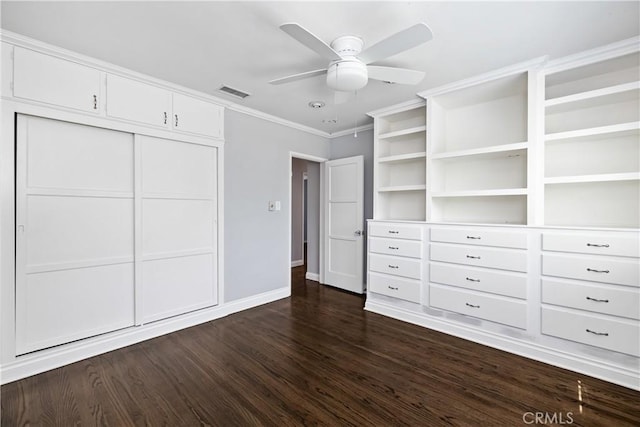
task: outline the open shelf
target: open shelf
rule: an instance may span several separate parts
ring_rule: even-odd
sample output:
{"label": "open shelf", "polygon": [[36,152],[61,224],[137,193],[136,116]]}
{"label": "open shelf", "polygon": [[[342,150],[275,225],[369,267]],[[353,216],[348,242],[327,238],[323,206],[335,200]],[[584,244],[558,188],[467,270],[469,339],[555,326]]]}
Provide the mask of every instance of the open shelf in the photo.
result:
{"label": "open shelf", "polygon": [[616,173],[596,175],[563,176],[559,177],[545,178],[545,184],[563,184],[578,183],[601,182],[629,181],[640,180],[640,172],[635,172],[633,173]]}
{"label": "open shelf", "polygon": [[374,214],[376,219],[387,220],[400,220],[425,221],[426,217],[425,196],[424,188],[420,190],[412,191],[386,192],[378,193],[378,201]]}
{"label": "open shelf", "polygon": [[426,156],[426,152],[415,152],[417,153],[412,153],[400,155],[389,156],[383,157],[379,157],[378,160],[379,163],[401,163],[406,162],[417,159],[424,159]]}
{"label": "open shelf", "polygon": [[554,133],[549,133],[545,135],[545,140],[548,141],[562,140],[582,138],[597,135],[614,134],[632,131],[636,131],[640,129],[640,121],[630,121],[632,122],[620,123],[611,125],[580,129],[571,131],[558,132]]}
{"label": "open shelf", "polygon": [[400,137],[405,135],[409,135],[417,133],[422,133],[426,131],[426,125],[418,126],[406,129],[401,129],[396,131],[390,132],[385,133],[378,136],[379,139],[388,139]]}
{"label": "open shelf", "polygon": [[526,188],[516,188],[514,189],[486,190],[457,191],[437,192],[430,193],[432,198],[446,198],[469,197],[479,197],[502,196],[525,195],[529,192]]}
{"label": "open shelf", "polygon": [[584,108],[590,106],[595,106],[606,103],[616,102],[616,98],[623,100],[627,97],[637,98],[637,91],[640,90],[640,80],[634,82],[621,84],[585,92],[569,95],[563,97],[548,99],[545,103],[545,107],[547,112],[561,111],[565,108],[576,108],[575,104],[582,104]]}
{"label": "open shelf", "polygon": [[448,197],[443,195],[432,199],[431,214],[431,221],[436,222],[471,223],[494,224],[510,224],[523,225],[527,223],[527,197],[523,195],[488,195],[482,196]]}
{"label": "open shelf", "polygon": [[523,154],[527,148],[528,142],[521,142],[519,143],[507,144],[466,150],[462,150],[433,154],[430,159],[435,160],[454,159],[473,156],[479,159],[485,159],[507,157],[511,154]]}
{"label": "open shelf", "polygon": [[410,185],[394,186],[380,187],[378,188],[378,192],[393,192],[414,191],[418,191],[422,190],[422,191],[426,190],[426,185],[422,184],[423,185]]}

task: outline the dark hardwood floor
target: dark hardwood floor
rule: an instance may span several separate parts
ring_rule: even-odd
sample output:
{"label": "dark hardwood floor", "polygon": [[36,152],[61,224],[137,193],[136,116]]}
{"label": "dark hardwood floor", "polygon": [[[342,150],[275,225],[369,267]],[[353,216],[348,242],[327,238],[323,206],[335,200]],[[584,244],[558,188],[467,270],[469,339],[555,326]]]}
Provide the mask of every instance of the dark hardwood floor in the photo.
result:
{"label": "dark hardwood floor", "polygon": [[454,425],[477,426],[504,426],[552,424],[582,426],[640,426],[640,393],[605,382],[364,311],[364,298],[304,280],[304,266],[293,270],[293,297],[11,383],[1,387],[2,426],[236,426],[275,425],[385,426],[398,425],[427,426]]}

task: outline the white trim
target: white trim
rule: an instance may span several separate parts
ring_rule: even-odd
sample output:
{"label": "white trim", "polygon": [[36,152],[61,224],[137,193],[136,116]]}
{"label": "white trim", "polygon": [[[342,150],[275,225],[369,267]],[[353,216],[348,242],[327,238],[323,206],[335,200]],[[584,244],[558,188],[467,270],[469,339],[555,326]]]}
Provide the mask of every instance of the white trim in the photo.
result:
{"label": "white trim", "polygon": [[302,259],[298,260],[291,261],[291,266],[292,268],[302,266],[304,265],[304,260]]}
{"label": "white trim", "polygon": [[425,106],[425,100],[420,97],[416,97],[418,98],[413,99],[386,107],[369,112],[366,114],[374,118],[392,113],[400,112],[417,108]]}
{"label": "white trim", "polygon": [[328,138],[332,139],[336,139],[336,138],[350,135],[355,133],[367,131],[373,129],[373,123],[370,123],[370,124],[359,126],[353,129],[348,129],[341,131],[339,131],[329,134]]}
{"label": "white trim", "polygon": [[527,342],[511,337],[506,337],[486,331],[444,321],[438,319],[425,317],[421,314],[376,301],[367,300],[363,309],[379,314],[431,329],[521,356],[553,365],[559,367],[588,375],[632,389],[640,390],[640,385],[637,372],[605,364],[601,361],[590,361],[584,358],[579,358],[568,353]]}
{"label": "white trim", "polygon": [[638,46],[640,43],[640,36],[636,36],[631,38],[612,43],[604,46],[549,61],[541,72],[546,75],[551,74],[584,65],[629,54],[638,52]]}
{"label": "white trim", "polygon": [[129,328],[42,351],[18,357],[15,361],[2,365],[0,373],[1,383],[4,384],[104,353],[183,329],[204,323],[290,296],[290,288],[280,288],[274,290],[214,307],[200,310],[173,318],[147,324],[142,326]]}
{"label": "white trim", "polygon": [[523,73],[531,69],[543,66],[546,62],[549,56],[542,56],[537,58],[485,73],[465,79],[424,91],[418,93],[419,96],[425,99],[435,95],[439,95],[480,84],[481,83],[497,80],[514,74]]}
{"label": "white trim", "polygon": [[274,123],[279,124],[314,135],[326,138],[331,138],[331,134],[297,123],[266,113],[234,103],[226,101],[225,107],[231,110],[265,120]]}
{"label": "white trim", "polygon": [[316,273],[306,272],[305,279],[308,280],[319,282],[319,274]]}

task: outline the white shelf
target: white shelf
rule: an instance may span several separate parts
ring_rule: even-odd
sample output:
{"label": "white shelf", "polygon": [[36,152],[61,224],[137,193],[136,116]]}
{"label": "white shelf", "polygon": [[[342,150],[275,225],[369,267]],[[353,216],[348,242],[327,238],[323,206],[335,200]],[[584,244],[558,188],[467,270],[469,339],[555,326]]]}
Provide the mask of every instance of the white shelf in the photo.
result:
{"label": "white shelf", "polygon": [[515,189],[508,189],[486,190],[453,191],[437,192],[431,193],[431,198],[446,198],[469,197],[476,197],[499,196],[520,196],[529,194],[527,188],[517,188]]}
{"label": "white shelf", "polygon": [[569,131],[546,134],[544,139],[547,141],[563,140],[576,138],[580,138],[595,135],[600,135],[611,134],[621,132],[625,132],[640,129],[640,121],[635,122],[631,122],[591,128],[581,129]]}
{"label": "white shelf", "polygon": [[434,160],[448,159],[472,156],[493,157],[494,155],[501,156],[506,153],[514,151],[518,151],[527,149],[528,142],[521,142],[510,144],[498,145],[481,148],[463,150],[459,150],[440,153],[432,154],[431,158]]}
{"label": "white shelf", "polygon": [[397,192],[418,191],[422,191],[426,190],[426,185],[405,185],[401,186],[394,186],[380,187],[378,188],[378,192]]}
{"label": "white shelf", "polygon": [[567,184],[578,183],[601,182],[629,181],[640,180],[640,172],[634,172],[632,173],[618,173],[594,175],[572,176],[559,177],[545,178],[545,184]]}
{"label": "white shelf", "polygon": [[413,127],[385,133],[378,135],[378,139],[390,139],[396,137],[408,135],[427,131],[426,130],[426,124],[421,126]]}
{"label": "white shelf", "polygon": [[548,108],[565,104],[569,104],[581,101],[591,100],[595,100],[599,98],[606,97],[618,94],[632,93],[632,92],[640,90],[640,81],[636,81],[634,82],[626,83],[594,90],[578,93],[560,97],[549,99],[545,101],[545,107]]}
{"label": "white shelf", "polygon": [[426,152],[419,152],[417,153],[412,153],[400,155],[387,156],[378,158],[378,163],[400,163],[413,160],[424,158],[426,157]]}

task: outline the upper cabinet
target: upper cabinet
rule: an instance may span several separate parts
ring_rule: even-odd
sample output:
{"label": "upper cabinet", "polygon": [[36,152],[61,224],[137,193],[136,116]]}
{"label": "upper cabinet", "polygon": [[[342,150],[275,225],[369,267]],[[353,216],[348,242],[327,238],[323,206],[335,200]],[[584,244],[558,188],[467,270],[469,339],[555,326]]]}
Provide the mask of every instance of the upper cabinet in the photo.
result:
{"label": "upper cabinet", "polygon": [[535,129],[530,124],[535,113],[535,93],[531,94],[531,88],[536,82],[535,75],[543,60],[537,60],[419,94],[427,99],[427,218],[433,222],[444,222],[504,224],[526,225],[531,222],[529,174],[529,149]]}
{"label": "upper cabinet", "polygon": [[20,47],[14,47],[13,93],[15,97],[97,114],[101,112],[101,89],[102,74],[99,70]]}
{"label": "upper cabinet", "polygon": [[640,62],[637,43],[615,49],[550,64],[545,73],[544,122],[544,172],[543,176],[545,225],[558,226],[574,225],[583,227],[638,228],[640,224]]}
{"label": "upper cabinet", "polygon": [[426,179],[426,114],[424,101],[389,109],[379,112],[370,113],[374,118],[375,133],[374,140],[374,178],[375,182],[374,207],[376,219],[411,220],[425,221]]}
{"label": "upper cabinet", "polygon": [[174,93],[173,96],[173,110],[172,125],[174,130],[212,137],[222,137],[223,129],[223,107],[192,97]]}
{"label": "upper cabinet", "polygon": [[106,86],[107,102],[106,112],[108,116],[166,128],[170,128],[171,102],[171,92],[153,85],[114,75],[108,73]]}

